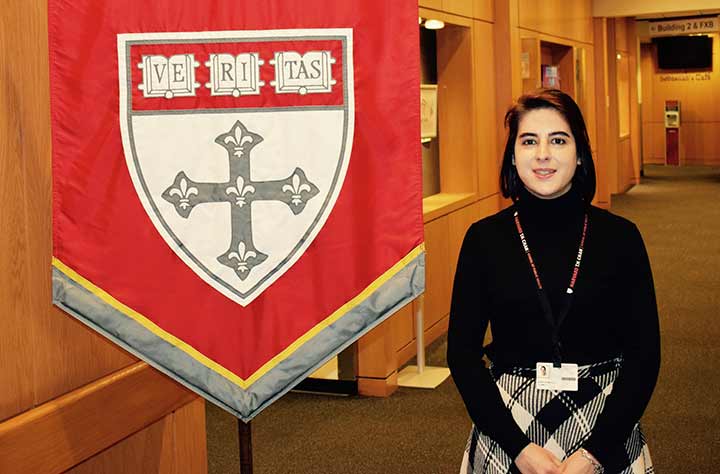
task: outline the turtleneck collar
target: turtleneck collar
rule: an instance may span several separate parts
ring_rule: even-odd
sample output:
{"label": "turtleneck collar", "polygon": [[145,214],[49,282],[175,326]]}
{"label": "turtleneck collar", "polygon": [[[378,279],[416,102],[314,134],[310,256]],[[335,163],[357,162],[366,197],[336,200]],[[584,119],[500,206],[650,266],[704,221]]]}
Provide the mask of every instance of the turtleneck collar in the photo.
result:
{"label": "turtleneck collar", "polygon": [[586,205],[579,192],[573,187],[564,194],[556,198],[550,199],[542,199],[535,196],[528,191],[523,187],[520,193],[519,198],[516,204],[523,222],[527,222],[546,225],[555,225],[563,223],[569,224],[574,223],[582,216],[586,210]]}

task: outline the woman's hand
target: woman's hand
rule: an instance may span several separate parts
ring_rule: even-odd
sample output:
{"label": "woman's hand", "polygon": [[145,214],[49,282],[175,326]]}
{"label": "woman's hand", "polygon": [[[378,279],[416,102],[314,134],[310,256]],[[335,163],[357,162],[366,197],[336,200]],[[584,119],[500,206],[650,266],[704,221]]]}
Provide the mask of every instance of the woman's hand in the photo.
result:
{"label": "woman's hand", "polygon": [[552,453],[536,444],[532,443],[523,449],[517,457],[515,463],[522,474],[561,474],[561,463]]}
{"label": "woman's hand", "polygon": [[581,455],[580,451],[577,451],[562,462],[561,471],[564,474],[594,474],[595,470],[590,461]]}

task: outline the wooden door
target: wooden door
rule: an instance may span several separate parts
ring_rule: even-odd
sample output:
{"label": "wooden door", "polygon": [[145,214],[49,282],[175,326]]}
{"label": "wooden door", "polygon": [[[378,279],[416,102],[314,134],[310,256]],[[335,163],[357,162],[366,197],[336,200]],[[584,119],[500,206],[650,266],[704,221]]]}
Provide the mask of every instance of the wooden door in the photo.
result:
{"label": "wooden door", "polygon": [[206,473],[204,402],[194,394],[125,352],[51,305],[51,164],[46,0],[4,1],[0,19],[0,470],[3,474],[18,473]]}

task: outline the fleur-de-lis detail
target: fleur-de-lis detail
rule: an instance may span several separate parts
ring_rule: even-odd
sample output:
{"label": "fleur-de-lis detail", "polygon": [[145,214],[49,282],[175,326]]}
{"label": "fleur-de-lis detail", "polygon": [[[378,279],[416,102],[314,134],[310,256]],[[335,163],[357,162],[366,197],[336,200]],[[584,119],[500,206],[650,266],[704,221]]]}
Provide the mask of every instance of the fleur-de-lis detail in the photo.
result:
{"label": "fleur-de-lis detail", "polygon": [[188,183],[185,178],[181,178],[179,185],[179,188],[171,188],[168,194],[171,196],[179,196],[179,207],[182,209],[186,209],[190,206],[189,202],[189,198],[194,195],[198,195],[198,189],[192,186],[188,187]]}
{"label": "fleur-de-lis detail", "polygon": [[231,135],[227,135],[224,139],[224,143],[228,144],[232,143],[234,145],[233,150],[233,155],[237,157],[242,157],[244,153],[243,146],[247,143],[253,143],[254,140],[252,136],[248,134],[243,134],[243,130],[242,127],[236,125],[233,130]]}
{"label": "fleur-de-lis detail", "polygon": [[235,204],[241,207],[246,204],[245,197],[246,194],[251,194],[255,192],[255,187],[251,185],[245,185],[244,179],[242,176],[238,176],[236,182],[236,187],[228,187],[225,191],[227,195],[236,195],[236,200]]}
{"label": "fleur-de-lis detail", "polygon": [[292,185],[287,184],[283,185],[282,190],[284,192],[288,192],[292,193],[291,198],[291,203],[297,206],[302,203],[302,197],[300,193],[304,191],[307,192],[311,192],[310,186],[306,183],[300,184],[300,178],[297,173],[292,175]]}
{"label": "fleur-de-lis detail", "polygon": [[257,253],[251,250],[247,250],[244,242],[240,242],[238,245],[238,252],[232,252],[228,254],[228,260],[237,260],[237,270],[244,273],[248,271],[248,259],[252,258],[257,257]]}

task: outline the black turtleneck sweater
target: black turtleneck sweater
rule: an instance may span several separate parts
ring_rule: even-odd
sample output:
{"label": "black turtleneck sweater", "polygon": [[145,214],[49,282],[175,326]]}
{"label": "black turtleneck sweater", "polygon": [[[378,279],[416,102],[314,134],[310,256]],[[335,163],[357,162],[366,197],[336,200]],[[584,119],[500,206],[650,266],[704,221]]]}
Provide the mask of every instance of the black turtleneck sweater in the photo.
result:
{"label": "black turtleneck sweater", "polygon": [[623,366],[590,437],[584,445],[610,473],[622,462],[625,442],[646,407],[655,385],[660,365],[660,350],[657,308],[649,260],[640,234],[634,223],[594,206],[586,206],[578,193],[572,190],[553,200],[538,199],[524,190],[516,204],[471,226],[464,239],[455,276],[448,335],[448,365],[472,420],[479,429],[492,438],[514,459],[530,441],[514,421],[510,412],[505,408],[499,393],[483,361],[483,339],[489,323],[492,331],[492,362],[501,366],[535,367],[536,362],[553,361],[552,329],[542,314],[536,283],[521,244],[512,214],[517,210],[534,260],[555,314],[561,309],[577,254],[585,211],[589,217],[585,247],[572,305],[560,329],[563,362],[585,365],[623,356]]}

